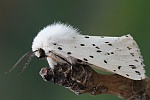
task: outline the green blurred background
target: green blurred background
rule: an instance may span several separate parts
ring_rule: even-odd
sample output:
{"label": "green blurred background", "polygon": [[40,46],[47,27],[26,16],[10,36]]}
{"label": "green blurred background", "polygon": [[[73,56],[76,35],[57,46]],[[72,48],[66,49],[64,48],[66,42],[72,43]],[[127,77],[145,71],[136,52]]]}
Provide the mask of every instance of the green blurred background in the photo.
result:
{"label": "green blurred background", "polygon": [[13,65],[19,58],[21,56],[28,51],[31,50],[32,41],[35,36],[39,31],[41,29],[47,25],[52,23],[56,21],[66,22],[79,28],[82,32],[82,34],[108,36],[119,36],[130,33],[138,43],[142,53],[144,57],[145,69],[150,77],[150,61],[148,61],[150,46],[150,1],[142,0],[0,0],[0,47],[1,45],[0,54],[0,100],[105,100],[122,100],[117,97],[110,95],[104,95],[92,96],[88,94],[84,94],[79,96],[76,95],[72,92],[65,88],[52,83],[47,82],[43,81],[39,74],[40,69],[43,67],[48,66],[47,62],[43,60],[39,60],[34,58],[27,69],[19,76],[14,76],[22,67],[24,63],[20,64],[16,70],[7,75],[3,73],[13,66]]}

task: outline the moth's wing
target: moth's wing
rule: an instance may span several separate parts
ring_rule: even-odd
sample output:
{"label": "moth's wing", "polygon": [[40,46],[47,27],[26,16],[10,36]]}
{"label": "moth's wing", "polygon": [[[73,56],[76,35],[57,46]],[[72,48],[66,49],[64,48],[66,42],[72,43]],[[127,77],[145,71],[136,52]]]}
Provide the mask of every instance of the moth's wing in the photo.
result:
{"label": "moth's wing", "polygon": [[[57,45],[51,45],[54,51],[61,55],[62,55],[65,57],[67,55],[84,61],[90,64],[92,64],[101,68],[109,71],[123,76],[134,80],[140,80],[145,78],[145,73],[143,61],[140,51],[137,44],[130,35],[128,35],[120,37],[106,37],[94,36],[76,35],[77,36],[69,37],[69,39],[57,38],[59,39],[54,41],[57,42]],[[63,49],[58,49],[61,47]]]}

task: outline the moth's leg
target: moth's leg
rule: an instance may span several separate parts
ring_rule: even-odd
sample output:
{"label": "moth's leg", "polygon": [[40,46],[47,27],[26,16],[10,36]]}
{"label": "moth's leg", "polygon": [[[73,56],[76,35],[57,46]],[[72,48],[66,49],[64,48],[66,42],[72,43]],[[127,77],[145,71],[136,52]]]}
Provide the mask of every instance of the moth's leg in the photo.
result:
{"label": "moth's leg", "polygon": [[39,73],[43,79],[45,81],[49,81],[54,82],[54,76],[55,76],[53,72],[53,71],[54,70],[49,67],[45,67],[41,69]]}
{"label": "moth's leg", "polygon": [[44,76],[47,75],[47,67],[45,67],[41,69],[39,73],[42,77],[44,80]]}
{"label": "moth's leg", "polygon": [[67,77],[68,73],[71,73],[72,71],[71,66],[66,68],[68,69],[67,70],[63,72],[65,77]]}
{"label": "moth's leg", "polygon": [[[86,79],[82,77],[86,77],[86,72],[85,68],[81,65],[79,65],[81,69],[79,70],[81,70],[80,73],[80,75],[76,78],[78,79],[76,80],[85,81],[81,79]],[[83,82],[83,83],[84,83],[85,82]]]}
{"label": "moth's leg", "polygon": [[[75,63],[73,58],[71,57],[67,57],[67,61],[70,63],[68,63],[69,67],[66,69],[69,69],[65,71],[64,74],[67,75],[67,74],[71,72],[72,74],[72,68],[74,64]],[[70,64],[70,65],[69,66],[69,64]],[[67,77],[68,76],[66,76],[66,77]]]}
{"label": "moth's leg", "polygon": [[[84,65],[80,64],[76,64],[75,66],[74,64],[73,71],[75,71],[71,73],[73,73],[72,76],[73,76],[72,79],[73,80],[77,82],[77,83],[81,83],[85,84],[87,80],[87,76],[88,78],[87,74],[87,70],[86,70]],[[74,70],[74,68],[75,68],[75,69]]]}
{"label": "moth's leg", "polygon": [[54,69],[55,65],[57,65],[57,61],[54,59],[50,57],[47,57],[47,60],[50,68]]}
{"label": "moth's leg", "polygon": [[[68,58],[67,56],[67,59],[69,62],[71,64],[74,64],[73,58],[69,56]],[[74,66],[71,65],[70,68],[71,66],[70,70],[72,70],[72,67]]]}
{"label": "moth's leg", "polygon": [[78,70],[77,66],[73,66],[80,63],[77,62],[77,59],[72,57],[68,57],[67,59],[70,63],[71,65],[72,63],[71,67],[71,71],[73,67],[75,70]]}

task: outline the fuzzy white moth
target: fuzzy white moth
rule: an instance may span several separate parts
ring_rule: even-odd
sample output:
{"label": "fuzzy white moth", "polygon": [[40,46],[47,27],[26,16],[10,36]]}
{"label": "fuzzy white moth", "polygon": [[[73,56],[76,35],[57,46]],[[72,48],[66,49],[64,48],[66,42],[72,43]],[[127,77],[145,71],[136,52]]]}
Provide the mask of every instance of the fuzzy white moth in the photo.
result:
{"label": "fuzzy white moth", "polygon": [[81,35],[78,31],[78,30],[69,25],[64,24],[60,23],[55,23],[46,27],[38,33],[38,35],[34,38],[32,46],[32,52],[39,58],[43,58],[41,57],[47,58],[50,67],[52,68],[59,63],[65,63],[69,62],[71,64],[80,63],[80,62],[88,64],[93,66],[97,68],[104,69],[106,70],[120,75],[134,80],[141,80],[145,78],[145,73],[143,61],[140,51],[137,44],[130,35],[127,35],[119,37],[113,37],[95,36]]}

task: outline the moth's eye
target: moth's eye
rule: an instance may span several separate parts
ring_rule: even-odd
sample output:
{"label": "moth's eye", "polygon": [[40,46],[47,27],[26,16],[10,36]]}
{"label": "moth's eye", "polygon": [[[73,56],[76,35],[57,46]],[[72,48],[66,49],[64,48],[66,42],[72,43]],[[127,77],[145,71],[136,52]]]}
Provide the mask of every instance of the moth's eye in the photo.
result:
{"label": "moth's eye", "polygon": [[40,55],[39,58],[46,58],[47,57],[44,50],[41,48],[38,50]]}

